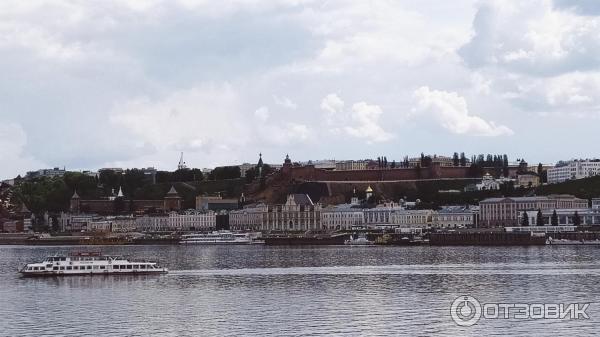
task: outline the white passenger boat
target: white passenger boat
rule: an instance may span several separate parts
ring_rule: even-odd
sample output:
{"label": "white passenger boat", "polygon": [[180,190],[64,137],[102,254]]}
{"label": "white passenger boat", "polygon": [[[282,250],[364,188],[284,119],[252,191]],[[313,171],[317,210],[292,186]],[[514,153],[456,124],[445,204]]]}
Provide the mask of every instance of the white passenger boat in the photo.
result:
{"label": "white passenger boat", "polygon": [[209,233],[201,233],[189,234],[183,235],[181,239],[180,244],[194,244],[205,245],[228,244],[244,244],[263,243],[263,242],[254,240],[252,233],[235,233],[228,231],[216,231]]}
{"label": "white passenger boat", "polygon": [[58,255],[47,257],[43,262],[27,264],[19,272],[25,276],[56,276],[79,275],[97,275],[120,274],[156,274],[167,273],[169,269],[160,267],[156,262],[139,262],[131,261],[121,256],[113,256],[103,255],[97,252],[84,252],[68,255]]}
{"label": "white passenger boat", "polygon": [[355,238],[352,236],[350,236],[350,239],[344,241],[344,244],[347,245],[373,245],[375,241],[371,241],[367,239],[365,235],[360,235],[356,238]]}

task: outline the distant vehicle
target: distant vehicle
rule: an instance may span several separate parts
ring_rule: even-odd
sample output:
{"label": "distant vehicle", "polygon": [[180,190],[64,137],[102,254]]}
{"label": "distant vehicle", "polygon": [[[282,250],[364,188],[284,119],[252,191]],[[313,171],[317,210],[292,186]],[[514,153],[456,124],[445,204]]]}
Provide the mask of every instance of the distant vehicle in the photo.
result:
{"label": "distant vehicle", "polygon": [[180,244],[191,244],[208,245],[231,244],[250,244],[265,243],[262,241],[254,240],[251,233],[235,233],[228,231],[213,231],[215,232],[207,233],[187,234],[182,236]]}
{"label": "distant vehicle", "polygon": [[57,255],[48,257],[43,261],[39,263],[33,263],[25,265],[19,272],[25,276],[57,276],[80,275],[98,275],[121,274],[158,274],[167,273],[169,269],[160,267],[156,262],[139,262],[131,261],[121,256],[113,256],[103,255],[98,252],[82,252],[69,255]]}

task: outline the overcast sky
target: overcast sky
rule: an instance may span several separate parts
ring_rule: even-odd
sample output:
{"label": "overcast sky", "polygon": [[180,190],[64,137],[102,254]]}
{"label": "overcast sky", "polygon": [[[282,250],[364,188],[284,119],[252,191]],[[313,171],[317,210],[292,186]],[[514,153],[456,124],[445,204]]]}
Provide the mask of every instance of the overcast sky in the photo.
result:
{"label": "overcast sky", "polygon": [[38,168],[60,166],[69,169],[153,166],[162,169],[175,169],[182,150],[190,167],[206,167],[256,161],[260,151],[266,162],[280,163],[288,152],[293,160],[368,158],[386,155],[389,160],[425,153],[451,154],[455,151],[503,153],[537,162],[551,163],[563,159],[598,156],[600,138],[600,0],[473,1],[469,0],[373,1],[326,1],[322,0],[242,1],[171,0],[165,1],[40,1],[2,0],[0,4],[0,179]]}

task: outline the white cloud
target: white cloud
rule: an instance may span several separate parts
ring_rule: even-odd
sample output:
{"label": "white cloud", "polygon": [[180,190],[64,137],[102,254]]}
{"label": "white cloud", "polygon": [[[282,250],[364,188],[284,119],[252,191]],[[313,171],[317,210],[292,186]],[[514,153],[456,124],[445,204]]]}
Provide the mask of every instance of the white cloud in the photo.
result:
{"label": "white cloud", "polygon": [[320,105],[321,109],[327,112],[331,115],[334,115],[342,111],[344,107],[344,103],[338,95],[334,93],[332,93],[327,95],[327,96],[323,98]]}
{"label": "white cloud", "polygon": [[270,113],[268,107],[264,106],[259,107],[254,113],[255,116],[263,122],[268,120],[270,115]]}
{"label": "white cloud", "polygon": [[391,140],[394,136],[390,133],[386,132],[378,123],[380,117],[383,113],[382,109],[377,105],[370,105],[364,102],[359,102],[354,104],[353,103],[351,117],[355,124],[354,126],[347,126],[344,128],[347,133],[355,137],[366,139],[369,143],[378,142],[383,142]]}
{"label": "white cloud", "polygon": [[331,134],[338,136],[343,133],[353,137],[366,139],[369,144],[376,142],[384,142],[393,139],[394,135],[384,130],[379,124],[379,120],[384,111],[377,105],[370,105],[365,102],[359,102],[352,105],[351,111],[344,111],[345,102],[336,94],[332,93],[324,97],[321,102],[320,107],[325,113],[325,120],[330,127],[329,130]]}
{"label": "white cloud", "polygon": [[12,178],[27,171],[33,170],[40,167],[45,167],[46,165],[23,152],[27,143],[27,135],[20,125],[13,123],[0,123],[0,152],[2,175],[0,179]]}
{"label": "white cloud", "polygon": [[434,117],[441,125],[444,128],[455,134],[460,134],[478,136],[491,136],[510,135],[514,133],[511,129],[503,125],[496,125],[494,122],[486,121],[480,117],[469,114],[466,100],[455,92],[431,90],[427,87],[421,87],[414,92],[415,101],[417,105],[413,112],[420,113],[426,113]]}
{"label": "white cloud", "polygon": [[283,107],[288,109],[295,110],[298,108],[298,105],[289,98],[287,97],[281,97],[274,95],[273,94],[273,98],[276,104]]}

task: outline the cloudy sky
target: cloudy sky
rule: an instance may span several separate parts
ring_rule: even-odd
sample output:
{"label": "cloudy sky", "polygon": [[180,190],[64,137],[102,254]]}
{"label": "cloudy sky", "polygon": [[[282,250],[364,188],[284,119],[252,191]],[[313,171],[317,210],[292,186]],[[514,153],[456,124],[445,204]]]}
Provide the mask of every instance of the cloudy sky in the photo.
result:
{"label": "cloudy sky", "polygon": [[504,153],[534,162],[597,156],[600,137],[600,2],[593,0],[474,1],[470,0],[372,1],[283,0],[279,1],[134,0],[120,1],[2,0],[0,4],[0,179],[33,169],[58,166],[70,169],[93,169],[106,166],[175,168],[182,150],[190,166],[201,167],[256,161],[260,151],[268,162],[281,162],[287,152],[294,160],[366,158],[385,154],[390,160],[423,153],[451,154],[455,151]]}

